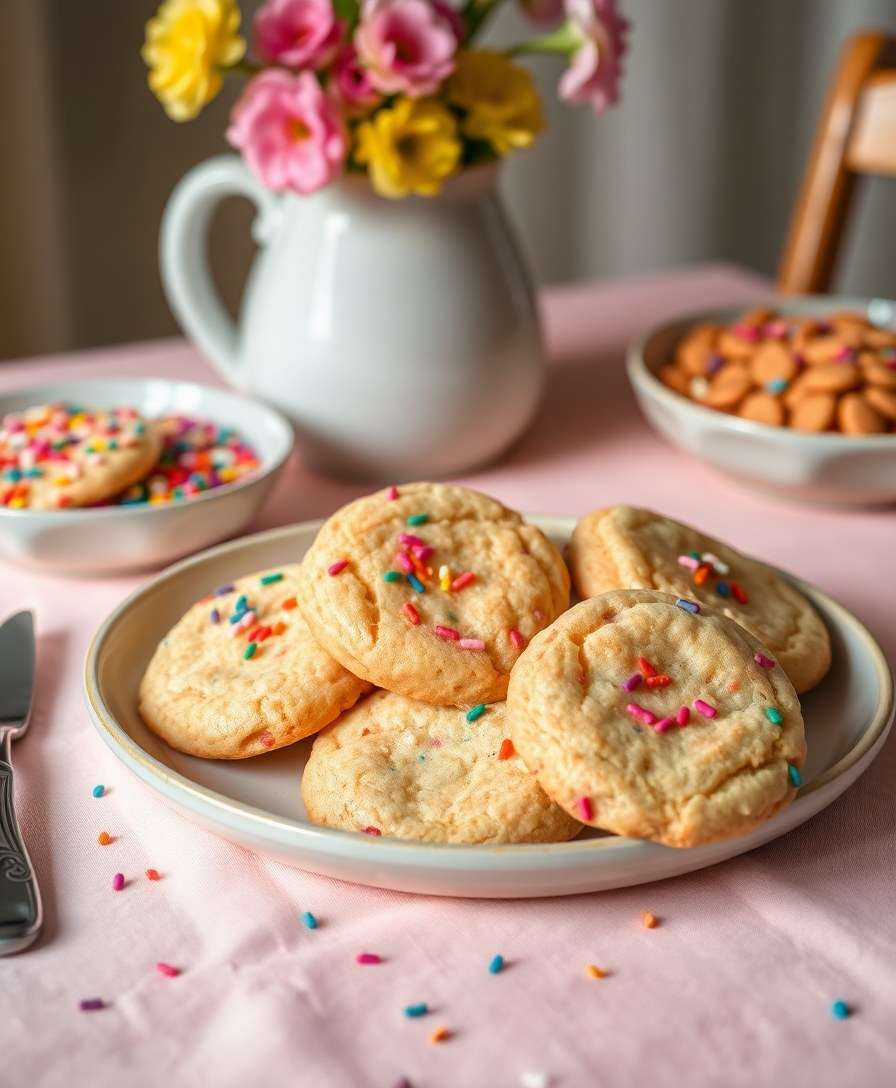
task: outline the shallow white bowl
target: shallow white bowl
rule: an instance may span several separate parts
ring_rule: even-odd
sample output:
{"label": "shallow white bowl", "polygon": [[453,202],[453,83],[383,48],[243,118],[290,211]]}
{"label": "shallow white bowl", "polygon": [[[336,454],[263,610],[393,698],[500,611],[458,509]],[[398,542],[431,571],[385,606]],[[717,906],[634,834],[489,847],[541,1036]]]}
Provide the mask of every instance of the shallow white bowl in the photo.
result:
{"label": "shallow white bowl", "polygon": [[[312,872],[381,888],[453,896],[514,898],[590,892],[648,882],[700,869],[757,847],[803,823],[845,791],[874,759],[884,742],[893,718],[893,682],[881,649],[857,619],[820,592],[797,581],[824,617],[832,637],[834,666],[823,684],[802,699],[810,754],[803,772],[805,785],[789,808],[747,836],[707,846],[677,850],[652,843],[587,832],[571,843],[503,846],[442,846],[378,838],[317,827],[309,822],[300,797],[300,779],[312,740],[244,761],[205,761],[175,752],[145,727],[137,711],[138,684],[158,641],[189,606],[215,586],[250,572],[299,560],[313,541],[319,521],[278,529],[219,546],[166,570],[123,602],[98,629],[85,662],[85,692],[89,712],[99,732],[114,754],[164,801],[190,819],[235,842]],[[575,519],[536,517],[530,518],[561,546],[568,541]]]}
{"label": "shallow white bowl", "polygon": [[174,414],[193,416],[233,428],[256,452],[261,464],[254,473],[190,499],[153,506],[143,504],[53,511],[13,510],[0,506],[0,558],[53,573],[83,575],[109,575],[157,567],[240,532],[246,526],[268,494],[293,447],[293,428],[273,409],[238,394],[193,383],[148,378],[73,381],[45,384],[0,395],[0,417],[37,404],[68,401],[95,407],[131,406],[149,419]]}
{"label": "shallow white bowl", "polygon": [[[656,328],[628,349],[628,375],[641,408],[654,427],[670,441],[755,489],[802,501],[847,506],[883,505],[896,501],[896,434],[860,437],[831,433],[809,434],[749,421],[696,404],[665,386],[656,375],[660,367],[671,360],[676,345],[691,326],[702,321],[730,323],[745,309],[741,307],[695,313]],[[785,315],[825,315],[837,310],[854,310],[866,313],[873,322],[884,327],[896,327],[896,302],[828,296],[772,298],[767,303]]]}

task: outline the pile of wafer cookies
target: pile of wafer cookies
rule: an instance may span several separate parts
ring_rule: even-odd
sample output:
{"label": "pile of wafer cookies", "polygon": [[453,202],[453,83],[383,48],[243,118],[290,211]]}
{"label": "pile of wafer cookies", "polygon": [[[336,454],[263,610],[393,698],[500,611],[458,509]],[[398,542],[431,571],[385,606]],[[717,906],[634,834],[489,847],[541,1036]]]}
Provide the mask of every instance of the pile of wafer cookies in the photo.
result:
{"label": "pile of wafer cookies", "polygon": [[786,426],[802,432],[830,432],[857,435],[884,434],[896,430],[896,332],[873,325],[863,313],[839,311],[822,318],[785,315],[764,306],[746,312],[729,326],[704,322],[691,329],[676,346],[673,359],[660,369],[659,376],[669,388],[701,405],[767,425]]}

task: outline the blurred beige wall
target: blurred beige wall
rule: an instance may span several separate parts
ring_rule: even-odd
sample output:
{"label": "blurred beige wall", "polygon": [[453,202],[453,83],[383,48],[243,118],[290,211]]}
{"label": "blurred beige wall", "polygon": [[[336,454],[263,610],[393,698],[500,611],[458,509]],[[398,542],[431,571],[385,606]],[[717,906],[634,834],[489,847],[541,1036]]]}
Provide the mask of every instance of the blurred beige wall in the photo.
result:
{"label": "blurred beige wall", "polygon": [[[772,274],[828,76],[844,37],[859,26],[882,26],[896,32],[896,0],[621,0],[635,25],[622,108],[596,122],[586,109],[568,109],[554,99],[558,65],[542,58],[535,65],[552,125],[533,152],[519,155],[507,168],[505,183],[514,218],[541,282],[626,275],[708,259],[729,259]],[[0,0],[0,126],[0,358],[162,336],[176,331],[158,282],[156,247],[159,218],[171,186],[196,162],[226,149],[223,134],[235,83],[192,124],[170,123],[148,91],[139,54],[145,20],[156,5],[138,0]],[[879,180],[866,187],[850,239],[840,286],[859,292],[896,295],[892,240],[896,233],[896,182]],[[224,207],[213,232],[212,259],[226,297],[235,305],[250,254],[248,206],[235,202]],[[508,7],[491,30],[491,39],[504,42],[523,27],[521,17]],[[241,4],[247,16],[258,3]]]}

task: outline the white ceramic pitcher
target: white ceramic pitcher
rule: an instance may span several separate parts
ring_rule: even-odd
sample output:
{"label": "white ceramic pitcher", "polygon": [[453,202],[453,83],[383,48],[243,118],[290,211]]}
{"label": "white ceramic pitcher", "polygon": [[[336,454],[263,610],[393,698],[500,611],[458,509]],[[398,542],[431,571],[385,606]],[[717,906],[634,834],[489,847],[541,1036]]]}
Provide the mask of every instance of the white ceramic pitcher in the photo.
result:
{"label": "white ceramic pitcher", "polygon": [[[232,384],[282,409],[294,422],[307,465],[324,472],[386,481],[450,475],[495,457],[524,431],[537,405],[543,378],[541,339],[530,280],[495,189],[496,167],[476,168],[450,182],[438,197],[390,201],[375,195],[366,179],[349,177],[313,196],[277,195],[262,187],[237,156],[221,156],[195,167],[175,188],[164,214],[161,236],[161,269],[168,300],[182,326]],[[239,327],[234,325],[216,293],[207,268],[204,236],[216,202],[233,193],[247,196],[259,208],[252,235],[260,247],[246,287]]]}

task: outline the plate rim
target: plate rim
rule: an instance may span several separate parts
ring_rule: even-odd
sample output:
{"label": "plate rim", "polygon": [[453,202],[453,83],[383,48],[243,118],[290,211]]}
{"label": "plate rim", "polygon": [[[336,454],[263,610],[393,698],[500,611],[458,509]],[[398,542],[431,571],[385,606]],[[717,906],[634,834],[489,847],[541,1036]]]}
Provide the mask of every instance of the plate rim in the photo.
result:
{"label": "plate rim", "polygon": [[[312,823],[275,815],[201,785],[163,763],[140,746],[117,721],[101,696],[97,673],[98,660],[105,641],[125,612],[191,567],[200,566],[209,559],[303,531],[317,532],[326,519],[318,518],[274,528],[218,544],[172,564],[132,591],[113,609],[94,632],[84,659],[83,692],[91,720],[105,743],[122,762],[164,799],[170,796],[167,789],[178,789],[189,798],[231,817],[242,830],[263,836],[264,829],[292,835],[294,844],[320,855],[352,856],[359,845],[358,833],[318,826]],[[432,843],[383,837],[368,837],[363,847],[370,861],[413,863],[413,855],[434,852],[447,868],[464,865],[478,869],[477,859],[492,868],[498,860],[542,858],[548,860],[567,855],[577,856],[579,861],[613,850],[615,858],[653,844],[645,840],[612,835],[555,843],[485,845]],[[894,680],[888,661],[875,638],[855,615],[821,590],[787,572],[779,571],[813,602],[820,600],[825,608],[856,629],[870,654],[878,677],[881,696],[871,720],[858,740],[840,759],[802,789],[784,812],[789,812],[813,794],[845,775],[883,741],[894,718]],[[524,513],[525,519],[547,533],[570,534],[578,518],[572,516]],[[203,813],[180,796],[170,799],[202,817]]]}

